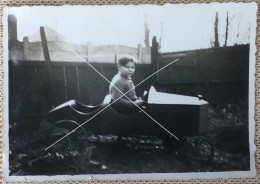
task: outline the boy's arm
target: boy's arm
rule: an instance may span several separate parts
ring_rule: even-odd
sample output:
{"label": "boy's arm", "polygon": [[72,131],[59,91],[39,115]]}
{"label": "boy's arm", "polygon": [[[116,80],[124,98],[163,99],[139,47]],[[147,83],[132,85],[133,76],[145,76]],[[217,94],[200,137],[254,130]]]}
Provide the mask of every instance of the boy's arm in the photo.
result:
{"label": "boy's arm", "polygon": [[[123,108],[136,108],[136,107],[132,102],[127,99],[124,99],[127,97],[123,96],[121,95],[123,95],[125,90],[124,89],[123,87],[119,85],[114,85],[116,86],[112,86],[111,91],[112,100],[114,101],[117,100],[115,103],[115,105],[119,106]],[[131,100],[134,102],[135,102],[135,100]],[[119,98],[121,99],[118,99]]]}

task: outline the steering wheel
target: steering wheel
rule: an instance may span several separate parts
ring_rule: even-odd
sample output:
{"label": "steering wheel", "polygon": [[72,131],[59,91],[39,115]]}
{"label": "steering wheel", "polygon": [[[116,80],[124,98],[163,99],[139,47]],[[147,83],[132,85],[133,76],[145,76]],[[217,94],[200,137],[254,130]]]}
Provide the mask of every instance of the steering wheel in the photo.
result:
{"label": "steering wheel", "polygon": [[147,92],[146,89],[143,93],[143,98],[142,96],[143,101],[147,103],[148,100],[149,92]]}

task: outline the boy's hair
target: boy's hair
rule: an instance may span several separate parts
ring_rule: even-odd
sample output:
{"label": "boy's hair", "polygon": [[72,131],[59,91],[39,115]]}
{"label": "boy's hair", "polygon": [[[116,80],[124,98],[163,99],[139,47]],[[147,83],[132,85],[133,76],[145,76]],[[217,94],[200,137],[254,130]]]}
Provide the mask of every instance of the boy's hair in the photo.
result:
{"label": "boy's hair", "polygon": [[133,59],[125,57],[124,57],[120,59],[119,58],[118,65],[121,66],[126,66],[127,63],[132,62],[136,65],[136,63]]}

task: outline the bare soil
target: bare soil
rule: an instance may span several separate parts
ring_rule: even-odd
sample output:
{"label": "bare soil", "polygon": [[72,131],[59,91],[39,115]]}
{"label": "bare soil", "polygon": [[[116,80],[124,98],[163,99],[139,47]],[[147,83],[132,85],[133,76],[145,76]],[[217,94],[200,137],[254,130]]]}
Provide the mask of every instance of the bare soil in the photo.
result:
{"label": "bare soil", "polygon": [[226,104],[222,105],[216,104],[209,107],[209,126],[206,134],[192,137],[183,137],[180,142],[173,141],[167,144],[157,137],[138,136],[140,137],[119,137],[112,135],[97,135],[87,132],[87,135],[78,135],[77,140],[69,139],[64,139],[62,144],[58,144],[47,151],[43,150],[49,145],[48,138],[51,125],[43,118],[28,119],[24,118],[22,121],[14,123],[10,126],[9,142],[10,144],[9,162],[10,166],[10,175],[47,175],[80,174],[109,174],[132,173],[168,173],[191,172],[235,171],[245,171],[250,169],[250,165],[247,105],[237,102],[232,104]]}

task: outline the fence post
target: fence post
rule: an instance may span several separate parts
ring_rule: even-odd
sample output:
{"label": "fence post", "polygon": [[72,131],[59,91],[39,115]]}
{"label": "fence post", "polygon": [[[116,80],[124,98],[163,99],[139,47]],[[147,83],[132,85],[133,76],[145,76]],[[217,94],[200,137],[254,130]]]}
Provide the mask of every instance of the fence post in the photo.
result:
{"label": "fence post", "polygon": [[142,59],[143,61],[142,56],[142,45],[140,44],[138,44],[138,59],[142,64]]}
{"label": "fence post", "polygon": [[47,41],[44,29],[44,27],[40,27],[40,32],[42,43],[43,50],[44,54],[44,57],[46,62],[48,74],[48,78],[49,84],[51,86],[49,86],[51,90],[49,96],[50,94],[49,100],[48,98],[49,102],[49,106],[50,104],[53,108],[55,106],[54,89],[54,87],[52,83],[52,77],[51,68],[51,64],[49,52],[48,48]]}
{"label": "fence post", "polygon": [[115,62],[117,65],[117,54],[115,54]]}
{"label": "fence post", "polygon": [[76,69],[76,76],[77,84],[77,88],[78,98],[80,102],[81,100],[80,88],[79,75],[79,69],[77,64]]}
{"label": "fence post", "polygon": [[24,37],[23,40],[23,46],[24,60],[28,60],[29,59],[28,55],[29,57],[29,50],[28,45],[29,47],[28,43],[29,45],[28,41],[29,43],[28,37]]}
{"label": "fence post", "polygon": [[89,62],[91,61],[90,57],[92,46],[91,42],[88,41],[87,44],[87,56],[86,61]]}
{"label": "fence post", "polygon": [[[154,36],[152,40],[151,55],[151,66],[150,68],[151,74],[157,71],[159,68],[158,63],[159,65],[159,57],[158,46],[159,46],[155,36]],[[157,86],[158,86],[158,83],[157,78],[158,74],[157,74],[152,77],[152,85]]]}
{"label": "fence post", "polygon": [[10,51],[14,45],[17,44],[18,41],[17,36],[17,20],[15,16],[13,15],[8,15],[8,47]]}

